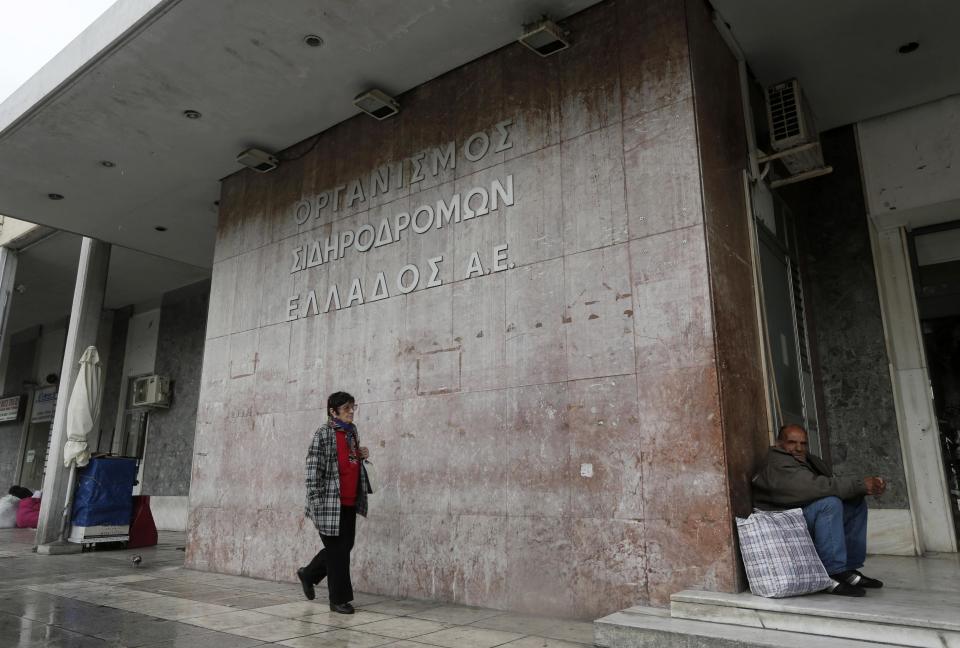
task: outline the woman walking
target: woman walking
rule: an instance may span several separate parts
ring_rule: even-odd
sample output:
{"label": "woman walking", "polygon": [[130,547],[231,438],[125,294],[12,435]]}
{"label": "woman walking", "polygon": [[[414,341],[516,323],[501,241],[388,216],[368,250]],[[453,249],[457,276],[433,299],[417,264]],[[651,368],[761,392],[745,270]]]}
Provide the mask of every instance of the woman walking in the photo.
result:
{"label": "woman walking", "polygon": [[353,422],[357,408],[354,397],[345,392],[336,392],[329,396],[327,406],[328,419],[314,434],[306,459],[306,514],[315,524],[324,547],[307,566],[296,570],[306,598],[312,601],[315,597],[315,586],[326,576],[328,585],[330,610],[338,613],[353,614],[354,609],[350,602],[353,598],[350,570],[350,553],[354,544],[357,513],[366,517],[369,486],[362,462],[369,454],[368,448],[359,446],[356,428]]}

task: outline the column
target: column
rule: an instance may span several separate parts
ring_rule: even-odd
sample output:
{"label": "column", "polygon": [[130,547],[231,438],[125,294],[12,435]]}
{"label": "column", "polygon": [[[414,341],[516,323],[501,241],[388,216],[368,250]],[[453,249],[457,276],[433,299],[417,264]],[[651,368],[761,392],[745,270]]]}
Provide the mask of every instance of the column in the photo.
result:
{"label": "column", "polygon": [[7,329],[14,288],[18,257],[16,251],[5,247],[0,247],[0,394],[5,393],[5,384],[6,370],[9,353],[9,340]]}
{"label": "column", "polygon": [[[83,352],[88,346],[96,344],[99,324],[104,301],[111,245],[86,237],[82,241],[81,251],[59,385],[57,405],[52,427],[50,449],[43,486],[43,496],[36,538],[39,553],[64,553],[53,549],[50,544],[58,538],[63,508],[70,470],[63,468],[63,448],[66,438],[66,417],[70,395],[79,370],[78,362]],[[66,549],[80,550],[80,544]]]}

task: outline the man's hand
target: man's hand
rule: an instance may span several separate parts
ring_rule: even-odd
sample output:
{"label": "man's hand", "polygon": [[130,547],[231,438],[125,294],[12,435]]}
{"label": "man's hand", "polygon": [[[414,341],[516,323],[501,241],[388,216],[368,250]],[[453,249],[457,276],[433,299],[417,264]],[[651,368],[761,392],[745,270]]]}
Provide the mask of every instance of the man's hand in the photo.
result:
{"label": "man's hand", "polygon": [[867,490],[867,494],[873,496],[878,496],[884,494],[886,487],[886,482],[880,477],[865,477],[863,481]]}
{"label": "man's hand", "polygon": [[367,459],[369,456],[369,449],[366,447],[361,447],[359,448],[360,458],[363,459]]}

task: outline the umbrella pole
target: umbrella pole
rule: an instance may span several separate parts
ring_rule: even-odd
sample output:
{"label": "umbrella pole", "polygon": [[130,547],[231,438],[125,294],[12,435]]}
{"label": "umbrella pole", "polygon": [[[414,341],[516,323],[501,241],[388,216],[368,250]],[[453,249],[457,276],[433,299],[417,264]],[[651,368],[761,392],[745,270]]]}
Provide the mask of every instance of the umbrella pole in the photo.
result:
{"label": "umbrella pole", "polygon": [[62,516],[58,540],[61,543],[65,541],[66,530],[71,508],[75,485],[76,473],[77,469],[76,462],[72,462],[68,480],[67,491]]}

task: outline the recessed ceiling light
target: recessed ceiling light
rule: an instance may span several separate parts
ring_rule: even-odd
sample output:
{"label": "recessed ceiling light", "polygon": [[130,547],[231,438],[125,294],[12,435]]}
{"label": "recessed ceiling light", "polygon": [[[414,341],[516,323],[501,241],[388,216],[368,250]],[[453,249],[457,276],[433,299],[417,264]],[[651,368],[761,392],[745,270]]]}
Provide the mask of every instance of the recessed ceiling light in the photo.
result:
{"label": "recessed ceiling light", "polygon": [[103,167],[108,168],[112,168],[116,166],[114,162],[107,160],[103,160],[98,163]]}
{"label": "recessed ceiling light", "polygon": [[47,195],[49,199],[54,200],[63,200],[64,196],[60,194],[56,193],[48,193]]}
{"label": "recessed ceiling light", "polygon": [[163,226],[156,226],[154,229],[159,232],[163,232],[167,231],[167,227]]}
{"label": "recessed ceiling light", "polygon": [[183,111],[183,114],[186,118],[194,120],[199,119],[203,116],[201,113],[195,110],[187,110]]}
{"label": "recessed ceiling light", "polygon": [[898,48],[898,52],[901,54],[907,54],[911,53],[915,51],[919,48],[919,43],[914,41],[906,43]]}
{"label": "recessed ceiling light", "polygon": [[325,43],[321,37],[314,34],[309,34],[303,37],[303,41],[307,46],[312,47],[320,47]]}

